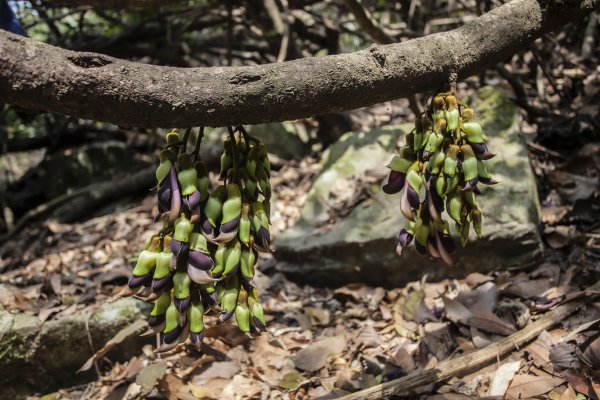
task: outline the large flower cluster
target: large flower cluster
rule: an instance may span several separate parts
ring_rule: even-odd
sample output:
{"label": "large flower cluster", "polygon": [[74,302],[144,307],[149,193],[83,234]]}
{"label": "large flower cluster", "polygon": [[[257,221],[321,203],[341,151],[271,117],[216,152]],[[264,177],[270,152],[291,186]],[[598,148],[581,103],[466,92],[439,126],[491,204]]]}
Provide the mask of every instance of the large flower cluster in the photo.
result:
{"label": "large flower cluster", "polygon": [[199,156],[201,132],[194,150],[190,153],[185,152],[187,137],[182,141],[175,130],[167,134],[165,147],[159,154],[160,164],[156,171],[159,213],[154,220],[163,222],[163,227],[140,254],[123,296],[139,295],[155,304],[147,322],[150,328],[146,334],[160,334],[161,344],[157,352],[169,351],[188,338],[199,350],[204,337],[204,314],[211,311],[219,314],[219,321],[225,321],[234,316],[240,330],[248,334],[267,329],[258,291],[253,280],[258,251],[268,252],[270,247],[269,216],[271,190],[269,182],[270,166],[264,145],[257,139],[250,136],[243,127],[229,128],[229,136],[225,141],[221,162],[220,179],[222,183],[212,190],[206,168]]}
{"label": "large flower cluster", "polygon": [[475,194],[480,193],[478,183],[489,185],[497,183],[488,173],[484,161],[494,156],[486,146],[481,125],[474,120],[474,110],[458,102],[455,94],[441,93],[434,97],[428,109],[416,120],[415,129],[406,137],[406,144],[388,166],[391,170],[388,181],[383,187],[384,192],[390,194],[401,193],[400,208],[403,215],[408,219],[408,224],[399,232],[397,250],[398,255],[414,238],[416,249],[420,254],[440,258],[450,266],[453,262],[452,255],[455,251],[455,246],[450,234],[449,222],[443,218],[444,209],[455,222],[457,232],[463,246],[467,243],[471,225],[479,237],[482,227],[482,214],[475,201]]}

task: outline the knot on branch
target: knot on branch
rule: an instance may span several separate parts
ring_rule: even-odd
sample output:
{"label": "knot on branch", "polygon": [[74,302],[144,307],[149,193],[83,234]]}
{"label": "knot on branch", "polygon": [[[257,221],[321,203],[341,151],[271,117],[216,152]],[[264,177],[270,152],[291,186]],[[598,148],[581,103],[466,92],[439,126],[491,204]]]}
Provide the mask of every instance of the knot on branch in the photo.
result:
{"label": "knot on branch", "polygon": [[242,72],[228,79],[229,84],[239,85],[243,85],[249,83],[258,81],[262,79],[264,77],[260,74],[256,73],[252,73]]}
{"label": "knot on branch", "polygon": [[383,68],[385,65],[386,60],[386,56],[382,50],[376,44],[372,44],[368,49],[371,55],[378,65]]}
{"label": "knot on branch", "polygon": [[101,55],[96,54],[92,53],[82,53],[66,57],[70,62],[75,65],[82,68],[95,68],[105,66],[114,62],[108,58]]}

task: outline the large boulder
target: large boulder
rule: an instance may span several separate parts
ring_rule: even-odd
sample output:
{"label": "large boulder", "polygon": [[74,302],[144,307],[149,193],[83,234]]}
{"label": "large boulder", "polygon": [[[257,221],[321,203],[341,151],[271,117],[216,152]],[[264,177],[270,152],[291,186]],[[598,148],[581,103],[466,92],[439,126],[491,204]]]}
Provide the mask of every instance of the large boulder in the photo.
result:
{"label": "large boulder", "polygon": [[[149,304],[132,298],[127,298],[104,304],[99,307],[88,307],[71,315],[41,323],[38,317],[22,313],[13,314],[7,311],[0,310],[0,386],[4,389],[0,390],[0,399],[16,399],[40,390],[48,390],[58,386],[88,381],[94,376],[95,372],[75,373],[93,355],[92,344],[97,351],[121,330],[144,316],[148,311]],[[113,360],[125,360],[139,353],[142,345],[152,340],[133,335],[118,345],[108,356]]]}
{"label": "large boulder", "polygon": [[399,209],[399,195],[390,196],[379,190],[381,183],[374,184],[375,178],[387,175],[386,163],[391,159],[396,140],[412,129],[410,125],[390,126],[368,133],[350,132],[324,154],[322,171],[313,184],[299,221],[275,241],[277,267],[292,278],[318,285],[336,285],[354,281],[361,281],[374,285],[395,286],[420,278],[427,273],[431,279],[446,277],[460,277],[475,271],[484,272],[533,262],[541,255],[542,245],[538,229],[539,219],[539,207],[534,176],[531,170],[526,148],[519,134],[519,115],[515,107],[501,92],[489,87],[481,88],[471,103],[487,135],[489,147],[499,154],[489,162],[489,171],[502,183],[491,187],[482,187],[483,195],[477,198],[484,215],[484,230],[482,239],[475,238],[464,248],[458,250],[457,265],[447,268],[441,261],[419,256],[411,245],[400,257],[395,254],[395,238],[406,222]]}

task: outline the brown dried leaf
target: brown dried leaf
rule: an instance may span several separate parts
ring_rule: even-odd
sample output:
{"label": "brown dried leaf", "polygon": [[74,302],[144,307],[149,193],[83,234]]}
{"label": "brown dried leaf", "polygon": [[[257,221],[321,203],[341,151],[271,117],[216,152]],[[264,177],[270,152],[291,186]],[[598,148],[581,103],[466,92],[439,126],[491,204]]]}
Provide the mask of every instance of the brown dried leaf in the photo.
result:
{"label": "brown dried leaf", "polygon": [[482,311],[476,311],[469,320],[467,324],[476,328],[487,332],[494,333],[506,336],[510,335],[516,332],[515,327],[509,324],[494,314],[490,312]]}
{"label": "brown dried leaf", "polygon": [[361,283],[352,283],[339,288],[334,291],[334,297],[341,301],[351,300],[355,302],[361,302],[370,297],[373,291],[373,289]]}
{"label": "brown dried leaf", "polygon": [[489,282],[494,280],[492,276],[482,274],[478,272],[474,272],[466,276],[465,281],[465,282],[469,287],[474,288],[484,283]]}
{"label": "brown dried leaf", "polygon": [[585,342],[581,344],[577,350],[577,354],[580,359],[587,364],[588,367],[595,370],[600,370],[600,331],[592,336],[586,339]]}
{"label": "brown dried leaf", "polygon": [[313,307],[305,307],[304,309],[305,313],[309,316],[310,320],[312,326],[325,326],[329,325],[330,321],[331,315],[329,310],[323,308]]}
{"label": "brown dried leaf", "polygon": [[551,369],[550,358],[550,350],[552,343],[547,331],[543,331],[538,337],[535,341],[528,345],[525,349],[526,352],[537,367],[542,368],[546,370]]}
{"label": "brown dried leaf", "polygon": [[418,290],[409,293],[405,300],[403,308],[403,316],[406,320],[413,321],[418,323],[422,323],[426,321],[434,321],[438,319],[432,314],[429,310],[425,304],[424,299],[425,299],[425,295],[424,291]]}
{"label": "brown dried leaf", "polygon": [[549,392],[564,382],[564,379],[547,375],[539,376],[522,374],[514,376],[506,395],[519,399],[519,398],[531,398],[535,396],[539,396]]}
{"label": "brown dried leaf", "polygon": [[150,394],[150,393],[158,384],[166,372],[167,368],[166,362],[160,361],[159,362],[150,364],[141,369],[139,373],[136,378],[136,383],[141,387],[141,391],[140,395],[144,397]]}
{"label": "brown dried leaf", "polygon": [[545,292],[552,286],[550,280],[546,278],[538,279],[529,280],[531,279],[520,280],[510,284],[503,290],[503,294],[507,294],[524,298],[528,299],[534,297],[539,297],[541,293]]}
{"label": "brown dried leaf", "polygon": [[325,366],[330,355],[342,353],[346,346],[346,339],[341,336],[337,336],[333,337],[329,337],[316,342],[300,350],[297,354],[294,361],[297,368],[307,371],[313,372],[319,370]]}
{"label": "brown dried leaf", "polygon": [[554,345],[550,348],[549,357],[550,361],[557,367],[566,369],[567,368],[579,368],[579,359],[578,359],[575,351],[576,347],[576,342],[573,340],[560,342]]}
{"label": "brown dried leaf", "polygon": [[446,316],[450,321],[457,323],[467,324],[472,315],[471,311],[456,299],[451,299],[445,296],[441,296],[444,303]]}
{"label": "brown dried leaf", "polygon": [[563,371],[562,372],[563,377],[565,377],[569,383],[577,392],[593,398],[595,395],[591,386],[588,379],[582,373],[578,373],[575,369],[570,368]]}
{"label": "brown dried leaf", "polygon": [[492,282],[486,282],[474,290],[461,292],[456,299],[468,309],[472,312],[479,311],[486,311],[490,312],[495,309],[498,299],[498,291],[496,285]]}
{"label": "brown dried leaf", "polygon": [[368,348],[371,347],[376,347],[384,343],[383,339],[375,330],[372,325],[368,325],[361,330],[358,336],[355,341],[358,347]]}
{"label": "brown dried leaf", "polygon": [[203,383],[209,380],[217,378],[230,379],[238,373],[241,369],[239,361],[222,361],[220,362],[214,362],[205,370],[201,374],[195,375],[192,379],[192,383],[199,386]]}
{"label": "brown dried leaf", "polygon": [[30,310],[32,306],[31,301],[24,295],[20,289],[13,285],[6,283],[2,283],[0,286],[0,303],[8,310],[18,310],[23,311]]}

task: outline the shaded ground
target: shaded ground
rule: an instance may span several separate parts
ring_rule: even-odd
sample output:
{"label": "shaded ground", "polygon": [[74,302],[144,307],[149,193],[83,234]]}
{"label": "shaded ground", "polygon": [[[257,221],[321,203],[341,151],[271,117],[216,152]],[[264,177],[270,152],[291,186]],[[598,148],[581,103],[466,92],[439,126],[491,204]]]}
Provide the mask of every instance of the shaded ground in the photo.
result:
{"label": "shaded ground", "polygon": [[[489,364],[474,364],[471,372],[417,390],[425,397],[454,399],[504,395],[508,398],[533,398],[575,399],[578,392],[595,399],[600,395],[600,385],[592,379],[600,365],[600,304],[594,299],[597,292],[579,293],[600,279],[597,186],[600,145],[591,142],[577,150],[558,154],[533,141],[532,163],[541,179],[540,191],[545,237],[548,245],[544,262],[527,270],[496,271],[488,275],[471,274],[461,279],[429,283],[426,276],[401,288],[387,290],[355,284],[333,289],[299,286],[274,271],[274,259],[264,259],[256,281],[262,292],[270,332],[250,341],[232,325],[209,327],[203,353],[181,345],[174,353],[157,358],[149,344],[129,361],[115,363],[103,356],[95,363],[100,375],[90,383],[60,390],[45,398],[215,398],[333,398],[418,371],[437,367],[441,361],[483,348],[518,331],[530,328],[533,322],[570,299],[583,297],[586,304],[565,320],[559,321],[523,347],[519,346]],[[0,301],[5,309],[37,315],[43,320],[59,319],[80,309],[105,303],[118,292],[127,279],[133,255],[150,238],[154,199],[148,196],[138,207],[125,206],[109,215],[70,225],[49,221],[26,229],[17,239],[2,246]],[[275,234],[295,220],[317,166],[309,157],[298,163],[285,164],[274,176],[273,182],[278,198],[272,217]],[[90,343],[95,352],[104,343]]]}

